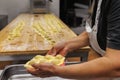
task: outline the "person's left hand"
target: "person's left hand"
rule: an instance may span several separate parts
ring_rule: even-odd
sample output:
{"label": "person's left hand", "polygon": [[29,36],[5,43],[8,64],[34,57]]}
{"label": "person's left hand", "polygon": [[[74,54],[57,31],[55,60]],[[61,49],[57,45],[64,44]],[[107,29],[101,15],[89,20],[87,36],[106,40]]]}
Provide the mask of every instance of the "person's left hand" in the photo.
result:
{"label": "person's left hand", "polygon": [[42,64],[35,64],[31,65],[33,66],[33,69],[27,69],[28,72],[35,76],[43,78],[48,77],[56,76],[57,75],[55,69],[56,71],[56,67],[58,67],[54,65],[49,63],[46,63]]}

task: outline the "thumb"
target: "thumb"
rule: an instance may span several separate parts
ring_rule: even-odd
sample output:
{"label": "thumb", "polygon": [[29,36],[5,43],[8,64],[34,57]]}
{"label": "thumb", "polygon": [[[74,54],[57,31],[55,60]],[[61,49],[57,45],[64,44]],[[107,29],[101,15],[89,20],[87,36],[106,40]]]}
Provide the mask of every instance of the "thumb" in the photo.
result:
{"label": "thumb", "polygon": [[52,55],[55,56],[57,52],[55,48],[53,46],[52,49],[47,52],[48,55]]}
{"label": "thumb", "polygon": [[68,50],[69,49],[65,48],[63,50],[58,53],[62,55],[62,56],[66,56],[68,52]]}

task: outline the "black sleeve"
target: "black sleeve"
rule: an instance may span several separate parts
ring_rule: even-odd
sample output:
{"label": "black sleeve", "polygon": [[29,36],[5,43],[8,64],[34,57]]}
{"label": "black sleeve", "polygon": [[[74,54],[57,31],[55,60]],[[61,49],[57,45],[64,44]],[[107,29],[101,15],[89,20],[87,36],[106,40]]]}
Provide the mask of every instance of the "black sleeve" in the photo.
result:
{"label": "black sleeve", "polygon": [[108,13],[107,24],[108,22],[107,29],[107,47],[109,48],[116,49],[120,50],[120,0],[111,0],[109,14]]}

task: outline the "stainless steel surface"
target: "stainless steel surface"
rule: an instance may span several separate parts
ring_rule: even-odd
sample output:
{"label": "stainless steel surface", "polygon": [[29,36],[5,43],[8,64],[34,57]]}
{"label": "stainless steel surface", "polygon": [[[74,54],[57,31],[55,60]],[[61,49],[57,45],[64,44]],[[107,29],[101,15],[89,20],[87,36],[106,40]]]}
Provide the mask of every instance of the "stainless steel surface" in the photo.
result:
{"label": "stainless steel surface", "polygon": [[[2,74],[0,69],[1,77],[0,75],[0,80],[77,80],[75,79],[64,79],[59,77],[55,77],[43,78],[33,76],[27,72],[23,66],[25,64],[22,64],[18,65],[13,65],[6,67],[3,71],[2,69]],[[120,80],[120,78],[114,78],[116,79],[111,79],[114,80]],[[82,80],[84,79],[80,79],[78,80]],[[69,64],[71,64],[70,62]],[[91,80],[91,79],[90,78],[90,80]]]}
{"label": "stainless steel surface", "polygon": [[45,78],[41,78],[35,77],[29,74],[23,66],[23,64],[19,65],[12,65],[5,68],[2,73],[0,77],[0,80],[67,80],[65,79],[64,79],[56,77]]}
{"label": "stainless steel surface", "polygon": [[12,66],[7,66],[3,71],[1,74],[0,79],[1,80],[8,80],[11,76],[21,74],[27,74],[27,72],[24,68],[23,65],[10,65]]}
{"label": "stainless steel surface", "polygon": [[71,80],[69,79],[64,79],[59,77],[55,77],[43,78],[33,76],[27,72],[25,68],[22,66],[25,64],[21,64],[17,65],[14,65],[8,66],[4,69],[2,73],[1,72],[0,80]]}

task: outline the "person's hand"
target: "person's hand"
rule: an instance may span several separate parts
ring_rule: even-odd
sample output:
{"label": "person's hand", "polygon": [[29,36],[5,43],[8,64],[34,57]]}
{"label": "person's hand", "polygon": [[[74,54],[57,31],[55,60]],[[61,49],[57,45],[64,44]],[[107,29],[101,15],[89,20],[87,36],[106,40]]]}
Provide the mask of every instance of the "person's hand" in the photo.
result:
{"label": "person's hand", "polygon": [[65,56],[68,52],[68,47],[66,47],[66,42],[62,42],[64,41],[58,43],[53,47],[52,48],[52,49],[48,51],[47,55],[48,54],[50,55],[54,55],[61,54],[63,56]]}
{"label": "person's hand", "polygon": [[28,72],[35,76],[43,78],[48,77],[57,76],[56,71],[55,73],[56,67],[60,67],[58,66],[56,66],[52,64],[48,63],[43,63],[45,64],[35,64],[31,65],[34,67],[31,69],[27,69]]}

